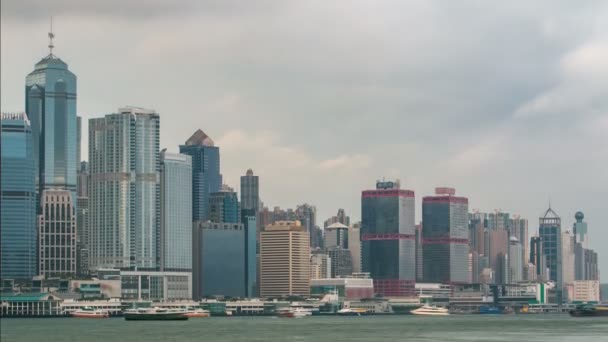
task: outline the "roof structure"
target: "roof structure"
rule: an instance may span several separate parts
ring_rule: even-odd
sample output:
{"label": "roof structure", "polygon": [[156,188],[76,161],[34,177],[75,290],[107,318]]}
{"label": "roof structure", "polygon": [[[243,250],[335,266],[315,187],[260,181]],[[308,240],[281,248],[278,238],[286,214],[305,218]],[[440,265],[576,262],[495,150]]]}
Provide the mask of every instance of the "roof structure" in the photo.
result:
{"label": "roof structure", "polygon": [[558,214],[549,206],[549,208],[548,208],[543,216],[544,219],[552,219],[550,218],[558,219],[560,218]]}
{"label": "roof structure", "polygon": [[335,222],[337,223],[334,223],[325,228],[326,229],[331,229],[346,228],[346,229],[349,227],[339,222]]}
{"label": "roof structure", "polygon": [[186,141],[185,145],[188,146],[198,145],[205,146],[214,146],[214,141],[206,134],[200,129],[199,129]]}

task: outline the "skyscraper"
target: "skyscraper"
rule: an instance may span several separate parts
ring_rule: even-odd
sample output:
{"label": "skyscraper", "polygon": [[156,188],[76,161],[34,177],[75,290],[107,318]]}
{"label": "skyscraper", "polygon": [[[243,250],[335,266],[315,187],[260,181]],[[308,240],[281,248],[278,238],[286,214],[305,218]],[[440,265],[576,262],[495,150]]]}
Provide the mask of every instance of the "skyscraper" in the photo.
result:
{"label": "skyscraper", "polygon": [[309,234],[299,221],[279,221],[274,224],[266,226],[260,235],[260,296],[265,297],[275,297],[297,295],[306,296],[310,295],[310,261]]}
{"label": "skyscraper", "polygon": [[71,192],[67,190],[44,190],[41,197],[41,213],[39,216],[39,274],[48,277],[63,277],[76,274],[76,243],[77,239],[76,232],[76,218],[75,209]]}
{"label": "skyscraper", "polygon": [[316,206],[305,203],[296,207],[295,214],[297,218],[306,229],[310,236],[310,247],[313,248],[322,247],[323,241],[322,231],[320,229],[316,224]]}
{"label": "skyscraper", "polygon": [[349,237],[348,235],[349,231],[349,227],[339,222],[335,222],[324,228],[324,245],[326,249],[333,247],[338,247],[344,249],[349,249]]}
{"label": "skyscraper", "polygon": [[348,233],[348,244],[352,259],[353,267],[353,272],[357,273],[361,272],[362,267],[361,266],[362,261],[361,260],[361,256],[362,252],[361,250],[360,227],[360,223],[358,222],[349,226]]}
{"label": "skyscraper", "polygon": [[252,216],[251,213],[255,214],[256,216],[260,209],[259,188],[259,177],[255,176],[252,169],[248,169],[245,175],[240,177],[241,194],[240,192],[241,206],[242,211],[247,211],[246,214],[248,216]]}
{"label": "skyscraper", "polygon": [[191,156],[167,152],[163,150],[160,155],[161,166],[160,175],[160,195],[161,215],[160,245],[161,271],[179,271],[192,272],[192,224],[191,220],[192,214],[192,180],[191,175],[192,171]]}
{"label": "skyscraper", "polygon": [[120,108],[118,113],[89,120],[89,147],[90,181],[89,195],[90,213],[89,227],[91,244],[90,249],[90,264],[92,269],[109,267],[122,268],[157,269],[160,261],[159,245],[160,235],[160,194],[159,115],[152,110],[132,107]]}
{"label": "skyscraper", "polygon": [[237,194],[231,189],[223,189],[222,191],[210,193],[209,215],[208,219],[212,222],[219,223],[241,223],[241,216],[240,207]]}
{"label": "skyscraper", "polygon": [[77,273],[80,275],[87,275],[89,272],[89,214],[88,179],[89,173],[88,166],[88,162],[83,161],[79,164],[79,168],[77,181],[78,185],[77,192],[76,218],[77,240]]}
{"label": "skyscraper", "polygon": [[180,153],[191,156],[192,160],[192,221],[204,221],[209,220],[209,202],[211,193],[220,191],[222,184],[222,176],[220,173],[220,160],[219,147],[215,146],[212,139],[199,129],[186,141],[184,145],[180,145]]}
{"label": "skyscraper", "polygon": [[25,113],[2,113],[0,120],[0,155],[1,159],[0,168],[1,185],[0,218],[0,249],[1,253],[0,274],[0,279],[30,279],[37,274],[37,237],[35,180],[36,176],[33,151],[32,133],[29,119]]}
{"label": "skyscraper", "polygon": [[561,232],[561,218],[549,207],[546,211],[543,217],[539,218],[539,237],[541,238],[543,254],[544,254],[549,272],[548,279],[556,282],[557,289],[556,293],[558,302],[561,302],[561,294],[563,286],[562,275],[562,257],[561,253],[562,249]]}
{"label": "skyscraper", "polygon": [[588,248],[588,241],[589,241],[587,228],[587,222],[584,221],[584,213],[580,211],[575,214],[575,222],[573,225],[573,230],[575,238],[575,280],[598,280],[599,278],[597,259],[597,253],[591,249]]}
{"label": "skyscraper", "polygon": [[387,296],[415,296],[415,211],[414,192],[410,190],[401,190],[399,182],[389,182],[377,181],[375,190],[368,190],[362,191],[362,216],[361,231],[363,272],[369,272],[374,281],[374,288],[377,294]]}
{"label": "skyscraper", "polygon": [[455,196],[455,190],[451,188],[437,188],[434,196],[423,197],[422,213],[423,217],[423,277],[426,282],[459,284],[468,282],[468,198]]}
{"label": "skyscraper", "polygon": [[517,237],[511,235],[509,242],[509,254],[508,252],[509,260],[509,268],[508,283],[515,283],[520,282],[524,280],[523,273],[524,268],[522,256],[522,246]]}
{"label": "skyscraper", "polygon": [[252,169],[248,169],[245,175],[240,178],[241,191],[240,196],[241,200],[240,207],[241,222],[243,223],[246,233],[245,242],[247,297],[253,297],[257,296],[258,290],[257,277],[258,243],[261,220],[259,214],[261,209],[259,193],[259,177],[254,174]]}
{"label": "skyscraper", "polygon": [[68,70],[68,65],[54,54],[52,50],[54,46],[51,38],[50,53],[36,64],[34,70],[27,75],[25,89],[26,100],[25,108],[31,122],[33,145],[33,150],[36,172],[36,183],[38,195],[39,197],[44,189],[70,190],[75,201],[77,182],[76,178],[77,162],[77,120],[76,115],[77,79],[75,74]]}
{"label": "skyscraper", "polygon": [[527,280],[547,281],[547,276],[546,267],[547,269],[546,258],[543,249],[543,245],[541,237],[533,236],[530,242],[530,264],[534,265],[535,271],[533,272],[529,272],[535,274],[535,279],[529,279]]}

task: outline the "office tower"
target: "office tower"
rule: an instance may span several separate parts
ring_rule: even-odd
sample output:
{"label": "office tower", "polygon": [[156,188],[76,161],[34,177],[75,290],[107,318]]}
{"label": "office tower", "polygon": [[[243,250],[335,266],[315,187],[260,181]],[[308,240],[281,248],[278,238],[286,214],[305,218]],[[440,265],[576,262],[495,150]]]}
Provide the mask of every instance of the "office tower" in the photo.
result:
{"label": "office tower", "polygon": [[374,281],[374,288],[377,294],[385,296],[415,296],[415,290],[415,203],[413,191],[400,189],[399,181],[393,182],[377,181],[375,190],[368,190],[362,191],[362,216],[361,231],[363,272],[369,272]]}
{"label": "office tower", "polygon": [[561,252],[562,248],[561,233],[561,218],[549,207],[546,211],[543,217],[539,218],[539,237],[541,238],[543,251],[549,271],[549,280],[555,281],[557,288],[556,293],[557,301],[561,303],[561,292],[563,287],[562,274],[562,261]]}
{"label": "office tower", "polygon": [[455,196],[455,190],[451,188],[436,188],[434,196],[427,196],[423,198],[422,212],[423,216],[423,276],[426,282],[447,283],[453,284],[466,283],[468,279],[467,261],[468,257],[468,198]]}
{"label": "office tower", "polygon": [[59,277],[72,276],[76,274],[76,217],[71,192],[67,190],[44,190],[41,196],[41,213],[39,216],[39,274],[47,277]]}
{"label": "office tower", "polygon": [[348,231],[349,227],[341,223],[337,222],[325,227],[324,233],[325,237],[324,245],[326,249],[333,247],[339,247],[343,249],[349,249],[348,240],[349,242]]}
{"label": "office tower", "polygon": [[575,218],[576,222],[573,225],[573,232],[575,236],[577,242],[582,243],[583,247],[587,248],[588,244],[587,234],[588,230],[587,222],[584,222],[584,213],[580,211],[575,213]]}
{"label": "office tower", "polygon": [[258,260],[257,253],[257,221],[256,216],[246,216],[241,217],[245,232],[245,244],[244,248],[245,256],[245,272],[246,296],[250,298],[258,296],[258,289],[257,260]]}
{"label": "office tower", "polygon": [[508,230],[510,222],[510,217],[509,213],[502,212],[497,210],[493,213],[487,214],[487,226],[489,230],[493,230],[502,229]]}
{"label": "office tower", "polygon": [[216,147],[212,139],[199,129],[186,141],[184,145],[180,145],[180,153],[191,156],[192,160],[192,221],[205,221],[209,220],[209,207],[210,193],[221,191],[222,181],[222,176],[220,173],[220,160],[219,147]]}
{"label": "office tower", "polygon": [[473,250],[469,252],[469,282],[475,284],[479,283],[480,271],[481,273],[480,264],[480,258],[478,253],[474,250]]}
{"label": "office tower", "polygon": [[89,193],[89,203],[90,269],[115,268],[128,269],[136,267],[140,270],[152,270],[158,268],[160,260],[160,185],[159,116],[155,111],[132,107],[120,108],[118,113],[89,120],[89,170],[90,174]]}
{"label": "office tower", "polygon": [[332,246],[327,248],[327,252],[328,256],[331,260],[331,277],[333,278],[342,277],[350,276],[353,272],[352,257],[350,251],[347,249],[342,248],[338,246]]}
{"label": "office tower", "polygon": [[348,235],[348,244],[351,255],[353,266],[353,273],[361,273],[361,251],[360,228],[360,221],[349,226]]}
{"label": "office tower", "polygon": [[266,226],[260,235],[260,297],[276,297],[296,295],[306,296],[310,295],[310,261],[309,234],[299,221],[278,221],[271,225]]}
{"label": "office tower", "polygon": [[54,47],[51,37],[50,53],[36,64],[34,70],[27,75],[25,88],[26,102],[26,111],[31,122],[33,145],[33,150],[36,172],[36,184],[38,196],[46,189],[69,190],[75,199],[77,183],[76,177],[77,163],[77,120],[76,116],[77,76],[68,70],[68,65],[51,52]]}
{"label": "office tower", "polygon": [[331,225],[335,223],[340,223],[347,226],[350,226],[350,217],[346,215],[344,209],[340,208],[338,211],[336,216],[333,216],[328,219],[324,222],[324,228],[326,228]]}
{"label": "office tower", "polygon": [[520,217],[519,215],[515,215],[510,221],[510,232],[511,236],[515,236],[518,240],[521,245],[521,256],[524,266],[528,265],[527,264],[527,260],[529,253],[529,249],[528,240],[529,242],[528,233],[528,220]]}
{"label": "office tower", "polygon": [[423,282],[423,240],[422,223],[415,225],[415,242],[416,254],[415,252],[416,258],[416,281]]}
{"label": "office tower", "polygon": [[160,271],[179,271],[192,272],[192,224],[191,220],[192,214],[192,170],[191,157],[183,154],[170,153],[163,150],[160,155],[160,207],[161,211],[160,248]]}
{"label": "office tower", "polygon": [[0,170],[1,185],[0,240],[1,245],[0,279],[30,279],[37,274],[37,253],[36,188],[35,184],[36,174],[33,150],[33,142],[30,121],[25,113],[2,113],[0,120]]}
{"label": "office tower", "polygon": [[310,265],[310,275],[311,279],[323,279],[332,277],[331,273],[331,260],[327,254],[323,250],[319,249],[316,249],[311,252]]}
{"label": "office tower", "polygon": [[210,193],[209,218],[208,218],[211,222],[222,223],[237,223],[241,222],[241,216],[240,207],[237,194],[230,189],[225,189],[222,191]]}
{"label": "office tower", "polygon": [[259,177],[255,176],[252,169],[248,169],[245,175],[240,178],[241,191],[240,195],[241,201],[241,211],[247,211],[247,216],[252,216],[251,213],[257,216],[257,214],[261,208],[260,209],[259,188]]}
{"label": "office tower", "polygon": [[206,296],[213,296],[246,297],[246,256],[244,247],[245,243],[245,229],[241,223],[218,223],[197,221],[193,223],[192,247],[193,287],[193,299],[198,300]]}
{"label": "office tower", "polygon": [[[566,231],[561,233],[561,251],[560,251],[562,260],[561,267],[562,281],[564,289],[568,287],[568,286],[572,286],[575,280],[575,237],[570,231]],[[566,301],[566,295],[562,298]],[[568,293],[565,291],[564,295]]]}
{"label": "office tower", "polygon": [[597,253],[591,249],[588,248],[588,240],[589,242],[587,222],[584,221],[584,213],[579,211],[575,215],[575,222],[573,225],[573,230],[575,238],[575,243],[574,247],[575,253],[575,280],[598,280],[599,278],[597,259]]}
{"label": "office tower", "polygon": [[508,256],[509,266],[508,283],[515,283],[520,282],[524,280],[523,273],[524,268],[522,256],[522,246],[517,237],[511,235],[509,242],[509,249]]}
{"label": "office tower", "polygon": [[489,255],[490,267],[494,270],[495,278],[497,284],[504,284],[508,283],[508,272],[503,271],[509,267],[505,267],[505,257],[509,252],[509,238],[508,231],[503,228],[488,230],[490,246],[489,249],[490,253]]}
{"label": "office tower", "polygon": [[306,229],[310,236],[310,247],[312,248],[323,247],[323,239],[322,232],[316,224],[316,206],[305,203],[296,207],[295,213],[296,217]]}
{"label": "office tower", "polygon": [[[548,280],[546,270],[547,269],[546,258],[543,249],[543,245],[541,237],[535,236],[531,238],[530,245],[530,257],[529,261],[534,267],[535,280],[540,281],[544,281]],[[531,278],[527,280],[532,280]]]}
{"label": "office tower", "polygon": [[76,229],[77,231],[77,273],[82,276],[88,275],[89,271],[89,209],[88,186],[88,177],[89,175],[88,164],[85,160],[79,163],[79,167],[77,181]]}
{"label": "office tower", "polygon": [[[81,165],[80,165],[82,160],[81,157],[81,149],[82,129],[82,118],[81,116],[77,116],[77,142],[76,149],[77,153],[76,158],[76,164],[77,176],[78,178],[78,173],[80,169]],[[78,179],[77,178],[77,188],[79,185]]]}

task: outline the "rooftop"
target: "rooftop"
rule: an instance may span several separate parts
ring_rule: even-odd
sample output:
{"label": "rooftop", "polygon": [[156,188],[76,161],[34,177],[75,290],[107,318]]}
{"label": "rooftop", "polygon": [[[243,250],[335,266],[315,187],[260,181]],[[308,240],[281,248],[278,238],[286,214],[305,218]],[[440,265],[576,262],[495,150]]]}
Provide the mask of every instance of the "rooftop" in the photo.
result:
{"label": "rooftop", "polygon": [[214,146],[214,143],[212,139],[200,129],[199,129],[186,141],[185,145],[188,146],[196,145],[205,146]]}

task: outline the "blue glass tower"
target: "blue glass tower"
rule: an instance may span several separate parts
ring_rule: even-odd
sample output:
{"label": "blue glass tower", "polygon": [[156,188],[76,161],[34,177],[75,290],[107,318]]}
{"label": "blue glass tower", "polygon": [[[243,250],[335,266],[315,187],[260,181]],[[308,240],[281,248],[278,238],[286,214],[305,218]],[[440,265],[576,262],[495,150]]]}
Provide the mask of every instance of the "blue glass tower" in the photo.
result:
{"label": "blue glass tower", "polygon": [[209,220],[212,222],[221,223],[239,223],[241,219],[240,212],[240,208],[237,193],[229,190],[225,191],[215,192],[210,194]]}
{"label": "blue glass tower", "polygon": [[1,173],[1,197],[0,230],[1,254],[0,279],[29,279],[37,274],[37,262],[36,245],[37,239],[36,214],[35,174],[31,128],[27,115],[23,113],[3,113],[1,117],[1,153]]}
{"label": "blue glass tower", "polygon": [[192,221],[205,221],[209,220],[209,210],[210,194],[214,192],[219,192],[222,184],[222,176],[220,173],[220,159],[219,148],[215,146],[212,139],[199,129],[186,141],[185,145],[180,145],[180,153],[188,155],[192,157]]}
{"label": "blue glass tower", "polygon": [[76,99],[77,79],[75,74],[68,70],[68,65],[52,53],[53,43],[50,43],[51,52],[36,64],[34,69],[26,78],[25,94],[26,100],[25,108],[31,122],[34,161],[36,170],[36,189],[39,196],[46,189],[68,190],[72,192],[74,204],[76,199],[77,179],[77,132]]}

